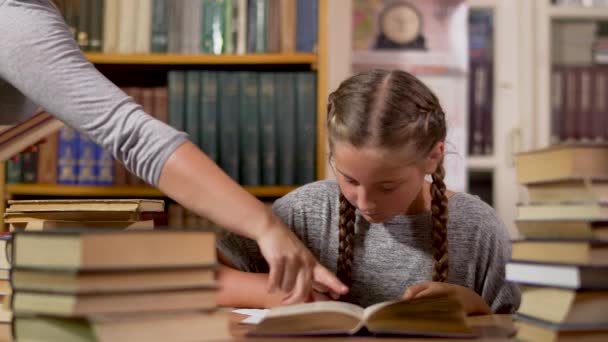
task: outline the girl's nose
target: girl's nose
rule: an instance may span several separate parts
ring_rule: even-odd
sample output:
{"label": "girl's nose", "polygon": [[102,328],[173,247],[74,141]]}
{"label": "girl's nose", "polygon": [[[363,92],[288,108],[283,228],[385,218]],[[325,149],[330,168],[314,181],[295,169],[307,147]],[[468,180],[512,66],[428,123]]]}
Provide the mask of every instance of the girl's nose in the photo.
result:
{"label": "girl's nose", "polygon": [[365,213],[372,213],[376,211],[376,205],[374,200],[370,197],[368,193],[368,192],[364,190],[366,189],[360,188],[357,195],[357,208],[361,211]]}

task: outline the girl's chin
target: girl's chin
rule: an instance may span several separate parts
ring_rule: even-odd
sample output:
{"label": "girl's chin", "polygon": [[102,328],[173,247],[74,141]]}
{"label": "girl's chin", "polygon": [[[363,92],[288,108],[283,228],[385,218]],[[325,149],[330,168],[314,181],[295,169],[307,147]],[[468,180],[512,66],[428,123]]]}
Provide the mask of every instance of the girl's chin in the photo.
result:
{"label": "girl's chin", "polygon": [[382,223],[387,220],[387,217],[384,215],[375,215],[371,216],[363,214],[362,216],[366,219],[365,220],[369,222],[370,223]]}

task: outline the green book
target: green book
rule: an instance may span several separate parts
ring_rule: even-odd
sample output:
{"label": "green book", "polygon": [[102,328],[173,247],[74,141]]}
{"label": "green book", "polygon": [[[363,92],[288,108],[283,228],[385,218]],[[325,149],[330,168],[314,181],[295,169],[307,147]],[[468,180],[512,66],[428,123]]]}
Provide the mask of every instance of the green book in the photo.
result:
{"label": "green book", "polygon": [[200,101],[201,97],[200,82],[200,72],[197,70],[188,70],[186,73],[186,92],[187,94],[185,104],[185,130],[189,135],[192,142],[200,148],[201,146],[200,121]]}
{"label": "green book", "polygon": [[243,72],[239,74],[241,86],[240,99],[240,109],[239,126],[240,146],[241,180],[243,185],[252,186],[259,186],[260,182],[259,123],[259,96],[258,92],[259,84],[259,78],[257,73],[249,72]]}
{"label": "green book", "polygon": [[305,184],[315,181],[316,131],[316,74],[309,72],[296,73],[296,152],[296,182],[299,184]]}
{"label": "green book", "polygon": [[277,170],[278,166],[277,161],[277,122],[276,99],[275,74],[268,72],[260,73],[260,113],[261,143],[260,150],[261,154],[262,182],[263,185],[277,185]]}

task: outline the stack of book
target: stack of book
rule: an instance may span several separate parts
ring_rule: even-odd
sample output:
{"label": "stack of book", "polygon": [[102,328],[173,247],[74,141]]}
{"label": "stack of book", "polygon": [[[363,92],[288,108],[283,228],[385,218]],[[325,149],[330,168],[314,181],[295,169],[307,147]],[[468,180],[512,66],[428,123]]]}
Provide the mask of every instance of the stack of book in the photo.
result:
{"label": "stack of book", "polygon": [[522,285],[522,302],[518,315],[518,337],[532,341],[558,341],[580,339],[599,341],[608,340],[608,247],[608,145],[592,144],[569,144],[521,154],[516,157],[517,180],[528,189],[528,202],[519,206],[517,224],[522,238],[513,242],[512,257],[506,268],[506,279]]}
{"label": "stack of book", "polygon": [[216,269],[215,235],[209,232],[186,230],[135,230],[101,229],[75,230],[66,229],[47,231],[16,231],[13,238],[11,279],[13,291],[12,302],[14,339],[23,340],[45,340],[138,341],[159,340],[186,341],[229,338],[227,313],[216,309]]}
{"label": "stack of book", "polygon": [[65,200],[58,199],[54,200],[14,200],[8,201],[8,207],[4,215],[4,219],[11,231],[20,230],[38,230],[72,228],[91,228],[152,229],[154,224],[149,215],[164,212],[164,201],[160,200],[136,199],[91,199]]}
{"label": "stack of book", "polygon": [[10,253],[10,242],[12,237],[10,233],[6,232],[0,235],[0,341],[7,341],[11,339],[11,329],[10,325],[12,317],[9,304],[12,291],[9,280],[10,268],[10,263],[8,257],[8,253]]}

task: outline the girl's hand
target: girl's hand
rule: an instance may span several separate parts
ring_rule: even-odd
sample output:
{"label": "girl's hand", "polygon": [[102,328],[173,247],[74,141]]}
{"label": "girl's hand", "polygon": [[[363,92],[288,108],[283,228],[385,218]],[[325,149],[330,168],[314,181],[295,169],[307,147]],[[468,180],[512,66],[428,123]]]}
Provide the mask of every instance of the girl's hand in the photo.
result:
{"label": "girl's hand", "polygon": [[338,296],[348,293],[348,288],[329,271],[319,263],[293,232],[279,220],[275,220],[274,226],[270,227],[257,237],[256,241],[260,248],[262,254],[270,267],[269,282],[269,289],[270,293],[279,290],[289,294],[283,301],[283,304],[289,304],[303,302],[307,300],[314,286],[318,288],[325,289],[334,296]]}
{"label": "girl's hand", "polygon": [[490,314],[492,313],[490,308],[484,300],[476,293],[470,289],[459,285],[439,282],[433,282],[429,281],[413,285],[406,289],[406,290],[402,298],[407,300],[417,298],[432,297],[445,296],[451,294],[455,294],[462,304],[467,315],[482,314]]}

